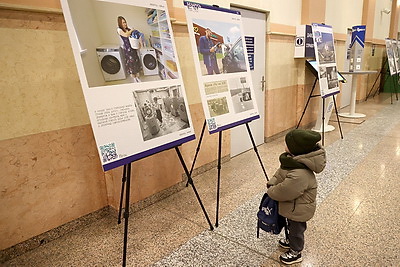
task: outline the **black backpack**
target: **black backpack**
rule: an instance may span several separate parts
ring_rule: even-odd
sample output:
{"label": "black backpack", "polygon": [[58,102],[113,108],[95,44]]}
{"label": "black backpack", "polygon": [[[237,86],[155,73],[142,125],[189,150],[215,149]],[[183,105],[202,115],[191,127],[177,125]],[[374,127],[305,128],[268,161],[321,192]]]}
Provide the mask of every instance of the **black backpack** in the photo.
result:
{"label": "black backpack", "polygon": [[259,238],[259,232],[260,228],[265,231],[272,234],[279,234],[283,228],[286,224],[286,219],[278,213],[278,202],[270,198],[266,192],[262,198],[257,215],[258,220],[257,225],[257,238]]}

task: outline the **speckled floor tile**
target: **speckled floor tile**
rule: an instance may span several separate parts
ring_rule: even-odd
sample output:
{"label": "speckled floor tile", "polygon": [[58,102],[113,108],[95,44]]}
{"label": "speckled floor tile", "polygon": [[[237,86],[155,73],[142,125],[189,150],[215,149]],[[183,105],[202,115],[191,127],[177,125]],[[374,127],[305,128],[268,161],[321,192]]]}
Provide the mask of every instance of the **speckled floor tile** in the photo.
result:
{"label": "speckled floor tile", "polygon": [[152,266],[220,266],[258,266],[268,261],[267,257],[261,254],[251,250],[240,244],[232,241],[227,238],[220,235],[215,232],[206,231],[185,244],[177,251],[173,253],[167,258],[163,259]]}
{"label": "speckled floor tile", "polygon": [[[328,160],[326,170],[317,176],[319,184],[317,212],[308,224],[303,262],[292,266],[398,266],[399,258],[397,241],[400,237],[400,221],[398,217],[400,162],[400,101],[390,104],[390,96],[382,94],[376,98],[357,104],[357,112],[367,114],[365,121],[359,124],[341,123],[344,139],[340,139],[337,122],[329,123],[336,127],[335,131],[324,134]],[[254,151],[248,151],[231,159],[222,165],[221,174],[219,225],[214,231],[208,231],[209,227],[191,186],[157,203],[131,215],[129,221],[127,266],[282,266],[277,259],[285,251],[277,247],[277,241],[280,237],[261,232],[260,238],[256,239],[256,212],[265,187],[265,179]],[[117,225],[116,219],[106,217],[82,229],[70,233],[58,239],[5,263],[5,266],[121,266],[122,255],[123,224]],[[212,223],[215,223],[217,172],[216,168],[194,177],[194,182]],[[284,150],[283,136],[257,147],[270,178],[279,166],[278,157]]]}
{"label": "speckled floor tile", "polygon": [[[388,146],[384,141],[381,145],[382,140],[392,132],[397,124],[400,114],[396,109],[398,105],[380,107],[380,114],[377,106],[375,116],[346,133],[346,137],[335,141],[327,147],[328,165],[325,171],[317,176],[319,184],[319,194],[318,199],[319,205],[315,219],[309,222],[309,228],[306,234],[306,239],[310,244],[304,251],[304,262],[299,265],[328,266],[342,266],[343,262],[347,266],[364,266],[368,263],[376,264],[380,261],[362,260],[363,254],[354,257],[352,247],[355,237],[351,238],[352,231],[345,231],[347,225],[352,223],[352,216],[358,212],[362,204],[371,194],[371,189],[368,182],[373,183],[375,176],[381,177],[386,169],[375,166],[382,162],[391,161],[397,150],[393,149],[385,156],[376,157],[380,152],[381,146]],[[276,245],[278,237],[262,233],[260,240],[255,237],[255,216],[262,193],[259,194],[222,219],[219,226],[214,232],[245,246],[251,251],[256,251],[273,259],[277,260],[281,252]],[[168,257],[172,267],[178,257],[180,249],[175,254],[174,260]],[[343,246],[342,237],[348,242]],[[391,114],[392,118],[388,119],[385,114]],[[214,257],[219,257],[217,252]],[[342,232],[348,232],[342,236]],[[360,251],[364,248],[360,245]],[[368,244],[373,247],[373,243]]]}
{"label": "speckled floor tile", "polygon": [[[116,218],[107,217],[87,227],[71,233],[14,259],[6,263],[6,266],[120,266],[122,262],[123,240],[123,231],[124,223],[118,225]],[[158,208],[155,204],[145,210],[140,211],[131,215],[129,219],[128,235],[127,266],[147,266],[152,263],[171,253],[172,251],[191,238],[199,234],[203,229],[165,210]]]}

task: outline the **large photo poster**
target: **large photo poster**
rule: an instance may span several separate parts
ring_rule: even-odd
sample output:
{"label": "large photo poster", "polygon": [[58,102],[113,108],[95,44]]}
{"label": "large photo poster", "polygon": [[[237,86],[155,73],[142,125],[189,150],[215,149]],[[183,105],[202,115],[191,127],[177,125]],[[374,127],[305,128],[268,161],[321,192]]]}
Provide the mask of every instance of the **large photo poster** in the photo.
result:
{"label": "large photo poster", "polygon": [[336,57],[334,45],[334,41],[332,27],[327,25],[313,23],[312,28],[314,40],[314,44],[315,54],[318,65],[318,71],[320,90],[321,96],[324,98],[336,94],[340,92],[339,85],[336,62]]}
{"label": "large photo poster", "polygon": [[254,95],[252,82],[248,60],[248,56],[245,47],[245,39],[243,34],[241,16],[239,12],[212,6],[186,1],[184,1],[190,39],[191,39],[192,49],[203,107],[209,131],[212,133],[233,127],[259,118],[258,110]]}
{"label": "large photo poster", "polygon": [[102,166],[105,171],[131,162],[181,144],[195,138],[172,31],[166,0],[61,0],[62,7],[84,95]]}
{"label": "large photo poster", "polygon": [[386,51],[390,74],[391,76],[396,74],[397,73],[396,66],[396,61],[394,53],[393,45],[392,44],[392,40],[388,38],[385,38]]}

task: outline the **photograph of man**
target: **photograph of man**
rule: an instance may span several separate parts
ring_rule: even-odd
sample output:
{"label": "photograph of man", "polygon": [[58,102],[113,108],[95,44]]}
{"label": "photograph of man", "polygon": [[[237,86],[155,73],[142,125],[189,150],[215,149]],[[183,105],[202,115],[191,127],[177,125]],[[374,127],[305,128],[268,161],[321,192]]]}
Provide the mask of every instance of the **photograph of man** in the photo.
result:
{"label": "photograph of man", "polygon": [[206,28],[205,32],[205,36],[201,36],[199,40],[199,51],[203,56],[203,61],[207,69],[207,74],[209,75],[216,74],[220,74],[220,72],[217,61],[216,53],[217,49],[222,45],[218,43],[216,44],[211,40],[211,36],[212,32],[210,28]]}

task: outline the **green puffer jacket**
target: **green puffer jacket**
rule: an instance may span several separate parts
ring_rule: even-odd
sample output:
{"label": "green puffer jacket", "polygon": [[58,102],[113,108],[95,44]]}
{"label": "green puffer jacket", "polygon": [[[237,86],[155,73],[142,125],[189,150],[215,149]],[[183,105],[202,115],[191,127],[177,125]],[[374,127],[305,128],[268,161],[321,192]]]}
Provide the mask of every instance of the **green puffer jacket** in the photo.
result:
{"label": "green puffer jacket", "polygon": [[317,182],[314,172],[319,173],[325,168],[326,162],[326,154],[324,149],[318,143],[316,147],[311,153],[293,156],[288,153],[283,153],[279,158],[281,165],[269,182],[267,184],[268,188],[267,193],[273,199],[279,201],[279,214],[293,221],[304,222],[310,220],[314,215],[316,208]]}

